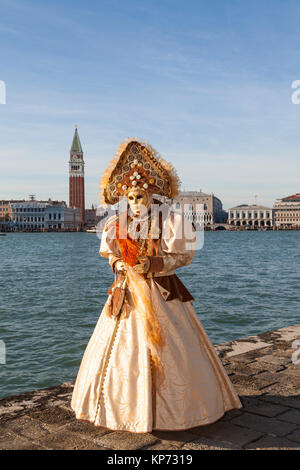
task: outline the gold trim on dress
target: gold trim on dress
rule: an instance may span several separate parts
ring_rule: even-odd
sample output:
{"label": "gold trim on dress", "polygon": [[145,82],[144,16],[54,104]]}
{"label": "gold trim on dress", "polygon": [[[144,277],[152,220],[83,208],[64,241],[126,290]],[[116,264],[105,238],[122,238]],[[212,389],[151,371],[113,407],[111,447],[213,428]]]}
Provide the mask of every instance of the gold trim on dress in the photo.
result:
{"label": "gold trim on dress", "polygon": [[96,418],[97,418],[100,407],[101,395],[102,395],[104,382],[111,353],[120,321],[122,314],[122,312],[117,318],[109,345],[106,356],[102,371],[101,380],[100,378],[99,395],[96,410],[94,421],[94,423],[96,422]]}
{"label": "gold trim on dress", "polygon": [[154,428],[156,424],[156,391],[154,379],[154,370],[152,357],[150,349],[149,351],[150,357],[151,377],[151,384],[152,404],[152,427]]}

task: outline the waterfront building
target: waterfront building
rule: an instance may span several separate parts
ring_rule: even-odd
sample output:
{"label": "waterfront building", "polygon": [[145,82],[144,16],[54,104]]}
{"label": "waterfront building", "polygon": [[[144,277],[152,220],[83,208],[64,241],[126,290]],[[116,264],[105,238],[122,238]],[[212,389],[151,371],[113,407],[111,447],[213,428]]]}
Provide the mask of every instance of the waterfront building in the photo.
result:
{"label": "waterfront building", "polygon": [[208,227],[216,223],[224,223],[227,218],[227,213],[223,209],[222,203],[220,199],[216,197],[213,193],[208,194],[201,191],[184,191],[180,192],[175,201],[176,207],[181,208],[187,218],[194,223],[196,229],[200,229],[204,223],[204,227]]}
{"label": "waterfront building", "polygon": [[277,227],[286,228],[292,227],[295,228],[300,228],[300,193],[296,193],[296,194],[279,199],[274,203],[274,214],[275,224]]}
{"label": "waterfront building", "polygon": [[12,210],[11,203],[22,202],[25,200],[1,200],[0,203],[0,231],[3,231],[10,230],[12,225]]}
{"label": "waterfront building", "polygon": [[81,222],[83,227],[85,220],[85,197],[84,174],[84,166],[83,153],[78,133],[77,126],[75,126],[75,131],[70,152],[69,169],[69,207],[74,208],[81,208]]}
{"label": "waterfront building", "polygon": [[0,200],[0,230],[2,230],[8,228],[11,224],[12,216],[12,212],[11,203],[19,202],[23,202],[25,200]]}
{"label": "waterfront building", "polygon": [[48,205],[45,212],[45,229],[48,230],[54,229],[55,230],[59,229],[70,230],[79,230],[82,224],[81,210],[79,208],[75,208],[67,207],[66,203],[63,200],[62,203]]}
{"label": "waterfront building", "polygon": [[97,223],[96,209],[92,204],[92,208],[90,209],[85,209],[85,225],[87,228],[94,227]]}
{"label": "waterfront building", "polygon": [[16,231],[23,230],[34,231],[71,229],[79,229],[81,225],[81,211],[77,208],[69,208],[64,201],[53,201],[50,199],[47,201],[38,201],[31,199],[32,200],[11,203],[11,228]]}
{"label": "waterfront building", "polygon": [[228,224],[239,227],[245,227],[254,229],[258,227],[272,227],[274,224],[274,213],[273,209],[265,206],[253,204],[253,205],[242,204],[228,209]]}
{"label": "waterfront building", "polygon": [[0,223],[7,222],[10,220],[11,216],[11,210],[10,201],[6,200],[1,200],[0,203]]}
{"label": "waterfront building", "polygon": [[20,230],[40,230],[44,229],[45,225],[45,210],[48,204],[49,203],[32,200],[27,201],[17,202],[11,203],[11,209],[12,213],[11,217],[13,230],[17,231]]}

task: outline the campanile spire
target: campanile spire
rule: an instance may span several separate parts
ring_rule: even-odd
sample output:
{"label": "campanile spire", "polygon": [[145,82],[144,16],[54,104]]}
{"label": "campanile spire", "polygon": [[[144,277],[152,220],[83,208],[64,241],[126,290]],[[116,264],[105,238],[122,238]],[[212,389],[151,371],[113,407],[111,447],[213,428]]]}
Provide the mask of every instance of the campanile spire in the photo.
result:
{"label": "campanile spire", "polygon": [[77,125],[75,125],[75,130],[70,152],[69,169],[69,207],[76,207],[81,209],[81,217],[82,225],[84,225],[85,213],[85,201],[84,178],[84,166],[83,153],[79,136],[78,132]]}

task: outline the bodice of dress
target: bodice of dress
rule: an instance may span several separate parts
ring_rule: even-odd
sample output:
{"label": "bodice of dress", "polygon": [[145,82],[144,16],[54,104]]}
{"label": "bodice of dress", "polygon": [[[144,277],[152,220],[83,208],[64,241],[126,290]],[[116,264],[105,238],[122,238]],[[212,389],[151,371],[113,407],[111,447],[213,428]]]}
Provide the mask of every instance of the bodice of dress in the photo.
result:
{"label": "bodice of dress", "polygon": [[[162,274],[166,274],[181,266],[187,265],[191,263],[194,255],[194,251],[192,247],[194,240],[194,235],[190,223],[184,219],[184,231],[183,228],[183,219],[181,214],[173,213],[161,222],[159,237],[157,231],[153,234],[151,239],[147,240],[147,244],[151,243],[152,247],[148,251],[148,255],[153,258],[158,258],[160,262],[158,266],[158,260],[150,260],[161,269],[155,269],[151,269],[152,272],[157,272]],[[107,220],[102,235],[99,253],[101,256],[109,258],[110,265],[118,259],[122,259],[116,238],[116,224],[118,220],[118,216],[114,215]]]}
{"label": "bodice of dress", "polygon": [[[149,256],[150,262],[150,267],[149,272],[145,275],[146,279],[153,276],[166,301],[178,298],[183,301],[193,300],[193,298],[180,280],[174,273],[177,268],[191,264],[194,255],[193,244],[195,240],[195,236],[191,224],[186,220],[183,221],[182,215],[177,213],[172,213],[168,216],[161,220],[159,224],[155,224],[155,228],[152,233],[146,244],[146,250],[141,254]],[[117,260],[122,260],[116,237],[117,233],[116,226],[119,220],[118,216],[114,215],[107,220],[102,235],[99,253],[102,257],[107,257],[113,270]]]}

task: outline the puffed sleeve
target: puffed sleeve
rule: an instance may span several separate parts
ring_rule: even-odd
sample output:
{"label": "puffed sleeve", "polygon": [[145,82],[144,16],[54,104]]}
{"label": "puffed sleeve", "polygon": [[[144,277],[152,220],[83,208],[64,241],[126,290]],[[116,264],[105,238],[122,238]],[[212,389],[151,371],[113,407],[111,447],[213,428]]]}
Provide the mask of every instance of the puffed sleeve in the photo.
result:
{"label": "puffed sleeve", "polygon": [[150,257],[150,272],[158,272],[163,273],[172,271],[181,266],[189,265],[193,260],[196,237],[195,232],[189,220],[179,213],[172,212],[163,222],[160,248],[161,248],[159,256]]}
{"label": "puffed sleeve", "polygon": [[104,227],[102,234],[99,252],[100,256],[108,258],[110,265],[114,271],[114,264],[118,261],[122,259],[120,252],[117,245],[116,238],[116,226],[117,216],[113,214],[107,221]]}

